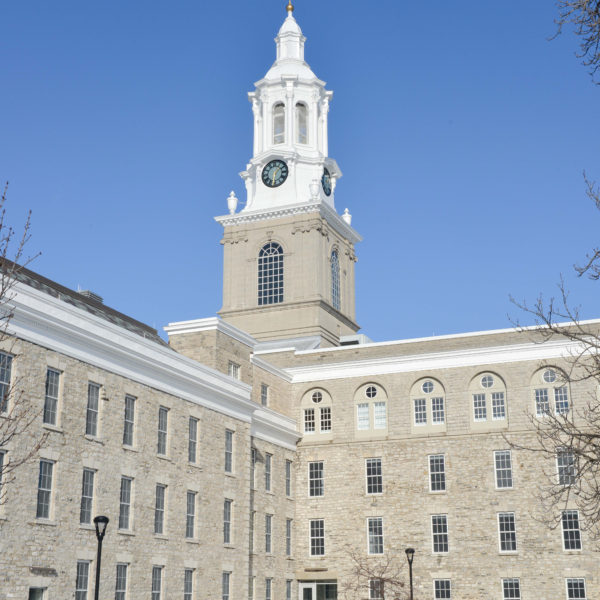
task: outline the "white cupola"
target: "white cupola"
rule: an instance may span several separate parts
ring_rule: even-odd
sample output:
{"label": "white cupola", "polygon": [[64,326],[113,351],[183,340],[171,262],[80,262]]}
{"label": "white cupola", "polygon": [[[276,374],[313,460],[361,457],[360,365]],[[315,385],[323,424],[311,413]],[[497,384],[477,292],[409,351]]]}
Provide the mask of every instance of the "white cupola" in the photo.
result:
{"label": "white cupola", "polygon": [[[293,7],[290,2],[287,7],[288,14],[276,37],[276,60],[264,77],[255,84],[255,91],[248,94],[252,106],[254,119],[254,134],[253,155],[245,170],[240,174],[245,182],[247,190],[247,200],[241,213],[274,209],[295,204],[322,202],[334,209],[334,194],[336,182],[342,174],[336,162],[328,157],[328,112],[333,93],[325,89],[325,82],[318,79],[304,59],[304,48],[306,39],[293,15]],[[315,180],[321,184],[316,195],[314,184]]]}

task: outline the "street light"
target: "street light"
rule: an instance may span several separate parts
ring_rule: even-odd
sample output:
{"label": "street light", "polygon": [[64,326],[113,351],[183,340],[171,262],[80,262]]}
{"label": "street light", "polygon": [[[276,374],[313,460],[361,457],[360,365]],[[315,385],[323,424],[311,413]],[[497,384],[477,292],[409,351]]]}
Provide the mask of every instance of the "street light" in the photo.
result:
{"label": "street light", "polygon": [[414,548],[406,548],[405,551],[407,558],[409,566],[409,571],[410,593],[410,600],[413,600],[413,583],[412,570],[412,566],[415,550]]}
{"label": "street light", "polygon": [[102,542],[105,535],[107,526],[109,521],[109,518],[105,516],[96,516],[93,520],[95,525],[96,535],[98,542],[96,570],[95,595],[95,600],[99,600],[99,593],[100,571],[101,564]]}

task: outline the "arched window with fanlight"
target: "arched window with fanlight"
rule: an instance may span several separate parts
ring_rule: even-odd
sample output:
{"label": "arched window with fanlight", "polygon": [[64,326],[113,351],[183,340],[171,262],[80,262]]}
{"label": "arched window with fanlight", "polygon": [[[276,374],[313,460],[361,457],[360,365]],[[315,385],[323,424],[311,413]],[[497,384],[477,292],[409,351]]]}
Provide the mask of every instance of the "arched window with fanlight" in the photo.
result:
{"label": "arched window with fanlight", "polygon": [[340,293],[340,268],[338,251],[334,249],[331,255],[331,290],[332,304],[335,309],[340,310],[341,306]]}
{"label": "arched window with fanlight", "polygon": [[308,110],[305,104],[299,102],[296,106],[296,138],[297,143],[302,144],[308,144]]}
{"label": "arched window with fanlight", "polygon": [[275,242],[269,242],[260,249],[258,260],[258,304],[263,305],[274,304],[283,302],[284,282],[283,261],[284,257],[281,245]]}
{"label": "arched window with fanlight", "polygon": [[285,108],[283,103],[276,103],[273,108],[273,144],[281,144],[285,143]]}

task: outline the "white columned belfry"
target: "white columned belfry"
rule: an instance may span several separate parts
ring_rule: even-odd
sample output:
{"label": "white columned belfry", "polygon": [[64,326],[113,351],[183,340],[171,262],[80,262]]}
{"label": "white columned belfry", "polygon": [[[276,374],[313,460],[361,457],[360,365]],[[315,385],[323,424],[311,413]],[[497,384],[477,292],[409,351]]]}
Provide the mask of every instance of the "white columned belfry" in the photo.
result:
{"label": "white columned belfry", "polygon": [[[240,212],[216,218],[224,226],[225,278],[223,305],[221,316],[260,339],[320,334],[326,345],[339,343],[339,336],[353,334],[358,328],[354,321],[354,290],[347,291],[333,308],[329,265],[333,244],[345,250],[338,254],[347,258],[339,267],[353,279],[355,255],[353,245],[362,238],[337,212],[335,206],[336,184],[342,173],[336,161],[328,156],[328,111],[333,92],[325,90],[325,83],[316,76],[304,59],[306,39],[293,14],[293,7],[288,3],[287,16],[276,37],[276,60],[263,78],[255,83],[255,90],[249,94],[254,122],[253,155],[240,175],[245,183],[247,197]],[[264,286],[273,285],[273,275],[260,272],[266,259],[257,260],[262,244],[267,241],[273,244],[268,252],[280,252],[277,294],[266,293]]]}

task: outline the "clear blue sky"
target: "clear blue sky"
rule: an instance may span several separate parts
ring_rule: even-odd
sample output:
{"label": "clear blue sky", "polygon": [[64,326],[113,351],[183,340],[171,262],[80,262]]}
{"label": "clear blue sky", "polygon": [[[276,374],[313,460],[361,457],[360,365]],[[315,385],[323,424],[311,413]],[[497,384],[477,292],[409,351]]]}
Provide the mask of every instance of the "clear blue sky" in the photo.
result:
{"label": "clear blue sky", "polygon": [[[598,240],[599,215],[584,193],[582,169],[600,181],[600,92],[575,56],[578,41],[570,32],[551,42],[556,6],[547,0],[497,2],[465,0],[431,2],[327,0],[296,0],[296,17],[307,38],[306,59],[315,72],[335,93],[330,114],[330,152],[345,173],[335,192],[338,211],[348,207],[364,240],[357,248],[357,319],[366,334],[376,341],[507,327],[507,313],[517,314],[507,295],[534,300],[540,291],[552,295],[560,273],[564,273],[586,318],[599,317],[598,285],[573,278],[571,268]],[[221,304],[222,229],[212,218],[226,212],[226,197],[232,188],[243,198],[243,183],[238,176],[252,153],[252,114],[246,95],[275,60],[274,38],[285,16],[285,0],[155,1],[6,0],[0,4],[0,179],[9,180],[9,218],[18,228],[28,208],[33,209],[33,237],[28,250],[43,252],[31,268],[71,288],[90,288],[104,297],[106,304],[160,329],[169,322],[215,315]]]}

